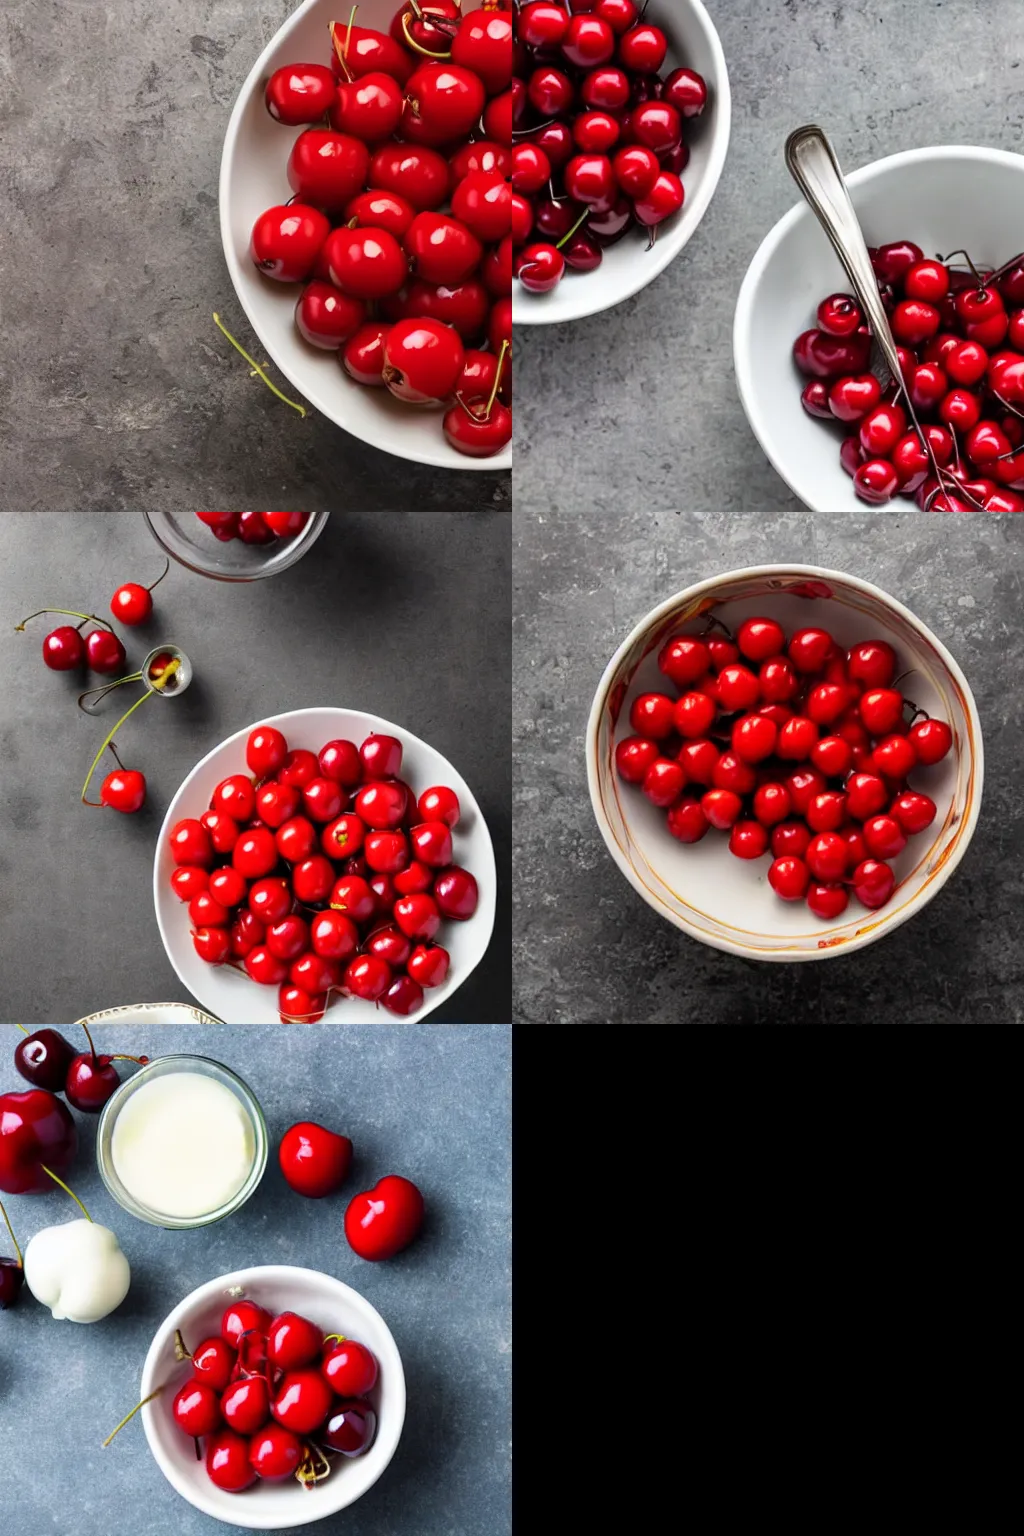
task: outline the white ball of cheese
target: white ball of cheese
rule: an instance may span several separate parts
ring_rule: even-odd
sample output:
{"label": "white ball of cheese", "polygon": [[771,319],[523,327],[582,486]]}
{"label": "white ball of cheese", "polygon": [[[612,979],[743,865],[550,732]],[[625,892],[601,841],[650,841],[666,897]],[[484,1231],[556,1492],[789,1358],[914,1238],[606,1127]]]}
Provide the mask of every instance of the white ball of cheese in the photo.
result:
{"label": "white ball of cheese", "polygon": [[54,1318],[85,1324],[99,1321],[116,1309],[125,1298],[130,1284],[130,1267],[114,1233],[103,1226],[81,1218],[62,1225],[43,1229],[30,1240],[24,1254],[25,1281],[34,1297],[51,1310]]}

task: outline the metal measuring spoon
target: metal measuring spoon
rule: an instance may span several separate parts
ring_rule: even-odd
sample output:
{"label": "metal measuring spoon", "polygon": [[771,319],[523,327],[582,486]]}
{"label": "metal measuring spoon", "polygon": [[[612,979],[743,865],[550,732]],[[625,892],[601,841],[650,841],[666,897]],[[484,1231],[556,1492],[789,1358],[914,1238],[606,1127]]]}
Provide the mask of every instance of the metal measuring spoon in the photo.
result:
{"label": "metal measuring spoon", "polygon": [[897,347],[879,291],[866,242],[833,146],[824,130],[815,124],[794,129],[785,142],[785,162],[805,199],[825,231],[850,280],[890,374],[904,400],[909,418],[930,460],[939,491],[946,491],[950,481],[956,488],[955,495],[984,510],[954,477],[940,467],[927,437],[923,431],[903,379]]}

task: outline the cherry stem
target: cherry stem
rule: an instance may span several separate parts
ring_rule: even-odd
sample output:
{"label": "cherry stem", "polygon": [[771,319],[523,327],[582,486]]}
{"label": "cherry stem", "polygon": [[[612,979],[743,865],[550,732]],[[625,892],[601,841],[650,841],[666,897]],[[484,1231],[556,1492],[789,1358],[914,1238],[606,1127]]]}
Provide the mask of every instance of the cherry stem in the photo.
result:
{"label": "cherry stem", "polygon": [[346,1341],[346,1336],[334,1333],[325,1336],[323,1341],[325,1344],[334,1341],[340,1344]]}
{"label": "cherry stem", "polygon": [[[24,1269],[24,1264],[23,1255],[16,1238],[5,1208],[2,1201],[0,1201],[0,1213],[3,1217],[7,1230],[16,1252],[18,1260],[18,1268]],[[341,1336],[331,1336],[338,1337],[341,1342]]]}
{"label": "cherry stem", "polygon": [[165,1386],[162,1385],[133,1408],[130,1413],[125,1416],[110,1435],[102,1443],[101,1448],[107,1448],[116,1436],[144,1406],[156,1399],[165,1390]]}
{"label": "cherry stem", "polygon": [[555,249],[560,250],[568,242],[589,216],[590,208],[585,208],[583,212],[572,226],[566,233],[557,243]]}
{"label": "cherry stem", "polygon": [[338,41],[338,24],[332,21],[329,25],[329,31],[334,51],[345,77],[346,82],[351,84],[353,79],[347,66],[345,55],[351,30],[351,20],[344,45],[340,45]]}
{"label": "cherry stem", "polygon": [[524,129],[518,130],[513,129],[512,138],[521,137],[538,131],[552,124],[557,121],[554,117]]}
{"label": "cherry stem", "polygon": [[87,1025],[83,1023],[82,1028],[86,1034],[94,1065],[97,1060],[97,1055],[92,1037]]}
{"label": "cherry stem", "polygon": [[998,281],[1017,265],[1024,261],[1024,252],[1020,252],[1001,267],[992,272],[986,282],[990,285]]}
{"label": "cherry stem", "polygon": [[49,614],[58,614],[82,619],[82,625],[91,622],[101,625],[112,634],[114,633],[113,627],[105,620],[97,616],[64,609],[48,609],[39,611],[29,616],[22,623],[15,627],[15,633],[24,633],[26,625],[34,619]]}
{"label": "cherry stem", "polygon": [[251,366],[255,374],[259,376],[274,395],[305,418],[308,413],[306,407],[288,398],[270,379],[264,370],[241,345],[223,324],[218,314],[214,311],[213,319],[218,328],[235,348]]}
{"label": "cherry stem", "polygon": [[489,421],[491,412],[498,394],[503,367],[510,343],[507,338],[502,341],[497,364],[495,379],[487,402],[483,420]]}
{"label": "cherry stem", "polygon": [[103,756],[107,749],[111,746],[118,731],[135,712],[154,695],[147,690],[131,707],[108,735],[96,756],[90,769],[81,794],[81,800],[83,804],[96,808],[104,808],[101,802],[88,802],[87,797],[89,786]]}
{"label": "cherry stem", "polygon": [[180,1330],[176,1330],[174,1337],[175,1351],[176,1360],[180,1362],[193,1359],[192,1354],[188,1350]]}
{"label": "cherry stem", "polygon": [[141,1066],[148,1065],[151,1059],[145,1056],[138,1057],[122,1054],[115,1054],[109,1057],[109,1061],[130,1061]]}
{"label": "cherry stem", "polygon": [[970,255],[966,250],[961,248],[950,253],[945,257],[940,259],[947,265],[953,256],[963,256],[971,273],[977,284],[979,291],[983,290],[991,279],[983,278]]}
{"label": "cherry stem", "polygon": [[97,705],[110,693],[127,684],[143,680],[143,673],[139,672],[124,677],[106,685],[101,685],[85,691],[78,698],[78,707],[85,713],[90,714],[95,713],[94,709],[85,705],[83,701],[95,695],[95,701]]}
{"label": "cherry stem", "polygon": [[403,12],[401,25],[401,29],[407,45],[414,51],[428,58],[436,60],[447,60],[451,58],[451,50],[436,52],[424,47],[415,40],[409,29],[409,12]]}
{"label": "cherry stem", "polygon": [[165,579],[169,572],[170,568],[169,558],[165,564],[165,570],[161,575],[147,590],[151,592]]}
{"label": "cherry stem", "polygon": [[16,1027],[24,1034],[28,1036],[30,1032],[23,1025],[19,1023]]}
{"label": "cherry stem", "polygon": [[86,1219],[92,1224],[93,1219],[77,1195],[55,1174],[49,1168],[40,1163],[41,1170],[45,1173],[72,1198],[82,1211]]}

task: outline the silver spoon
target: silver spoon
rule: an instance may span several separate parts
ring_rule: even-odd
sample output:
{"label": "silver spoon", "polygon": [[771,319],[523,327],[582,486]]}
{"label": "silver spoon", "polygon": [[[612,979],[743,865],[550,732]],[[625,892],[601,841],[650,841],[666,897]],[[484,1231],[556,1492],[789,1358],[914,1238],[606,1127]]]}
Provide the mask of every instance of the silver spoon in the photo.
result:
{"label": "silver spoon", "polygon": [[895,339],[879,292],[867,245],[831,141],[823,129],[813,124],[794,129],[785,142],[785,162],[802,194],[822,226],[848,276],[892,378],[899,388],[914,428],[930,460],[939,490],[945,490],[950,480],[956,487],[957,496],[984,510],[939,464],[904,385]]}

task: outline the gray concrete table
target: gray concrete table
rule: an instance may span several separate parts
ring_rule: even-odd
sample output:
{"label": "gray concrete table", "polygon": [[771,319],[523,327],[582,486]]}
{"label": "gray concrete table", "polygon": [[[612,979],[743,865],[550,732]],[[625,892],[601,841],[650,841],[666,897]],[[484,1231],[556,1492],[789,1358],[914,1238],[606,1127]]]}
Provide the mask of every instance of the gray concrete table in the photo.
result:
{"label": "gray concrete table", "polygon": [[163,561],[140,512],[28,513],[0,516],[0,743],[4,770],[0,782],[0,1020],[30,1022],[76,1019],[114,1004],[189,999],[162,952],[150,890],[154,840],[168,803],[193,765],[223,738],[261,718],[292,709],[337,703],[383,715],[426,739],[458,766],[479,799],[494,840],[499,873],[499,910],[495,937],[484,962],[439,1014],[440,1023],[508,1023],[510,1015],[509,924],[510,774],[507,713],[511,674],[507,633],[510,521],[502,516],[442,512],[394,515],[334,513],[315,550],[287,573],[255,583],[229,586],[194,575],[175,564],[157,592],[157,613],[145,629],[127,633],[131,661],[165,638],[184,644],[196,666],[196,681],[179,702],[144,709],[126,727],[118,743],[150,778],[150,804],[130,819],[83,809],[78,799],[88,766],[117,714],[89,720],[74,707],[81,679],[47,671],[39,654],[48,620],[38,620],[19,636],[14,624],[44,605],[103,614],[122,580],[155,580]]}
{"label": "gray concrete table", "polygon": [[[85,1327],[53,1320],[25,1289],[16,1308],[0,1316],[0,1507],[10,1536],[104,1536],[123,1529],[137,1536],[209,1536],[229,1528],[195,1510],[164,1481],[137,1419],[103,1452],[100,1443],[137,1400],[143,1360],[157,1326],[185,1294],[218,1275],[259,1263],[293,1264],[326,1272],[354,1287],[379,1310],[395,1337],[407,1376],[408,1408],[404,1434],[390,1468],[364,1497],[340,1515],[303,1529],[350,1536],[505,1536],[511,1529],[509,1502],[510,1370],[510,1028],[490,1027],[392,1031],[363,1026],[325,1032],[269,1027],[215,1031],[162,1028],[145,1043],[149,1053],[191,1052],[215,1056],[239,1072],[263,1104],[273,1149],[265,1180],[248,1205],[224,1223],[189,1233],[171,1233],[140,1223],[121,1211],[102,1188],[93,1158],[95,1120],[78,1116],[82,1149],[71,1181],[95,1219],[115,1230],[132,1267],[132,1286],[124,1305],[103,1322]],[[423,1188],[428,1214],[421,1238],[393,1261],[370,1265],[353,1254],[343,1237],[342,1220],[347,1199],[389,1171],[403,1172]],[[302,1118],[318,1120],[353,1138],[355,1165],[345,1189],[324,1201],[307,1201],[287,1189],[276,1162],[276,1145],[287,1126]],[[78,1214],[65,1195],[4,1198],[22,1245],[38,1230]],[[10,1064],[17,1031],[0,1027],[2,1091],[26,1086]],[[105,1026],[101,1039],[115,1050],[111,1029]]]}
{"label": "gray concrete table", "polygon": [[508,502],[509,474],[443,471],[403,461],[364,444],[312,411],[304,420],[270,395],[213,325],[213,310],[251,352],[259,346],[235,297],[220,248],[218,182],[221,148],[232,104],[251,66],[299,0],[177,0],[170,6],[135,0],[100,9],[86,0],[54,0],[42,14],[33,0],[5,0],[0,52],[4,83],[4,188],[7,210],[2,229],[4,375],[0,440],[0,510],[63,510],[181,506],[317,508],[485,507]]}
{"label": "gray concrete table", "polygon": [[[1024,634],[1020,621],[1024,571],[1024,518],[883,513],[861,516],[652,514],[639,510],[590,524],[562,515],[524,519],[516,557],[514,734],[516,763],[515,1020],[536,1023],[1024,1023],[1024,954],[1019,943],[1024,888],[1024,805],[1020,792],[1024,726]],[[587,791],[583,739],[591,702],[605,664],[634,624],[655,604],[691,583],[724,571],[762,562],[813,563],[869,579],[908,605],[947,645],[967,675],[980,710],[985,752],[985,780],[980,822],[961,866],[929,905],[886,939],[849,957],[791,965],[750,962],[704,947],[659,918],[618,872],[597,829]]]}
{"label": "gray concrete table", "polygon": [[[829,129],[846,170],[904,149],[934,144],[971,143],[1020,148],[1020,72],[1016,66],[1024,33],[1018,0],[955,0],[904,7],[854,0],[706,0],[724,48],[732,86],[733,128],[728,157],[711,205],[685,251],[646,289],[613,310],[567,325],[517,328],[516,337],[515,495],[517,506],[540,512],[550,507],[591,515],[636,507],[706,506],[728,513],[749,508],[793,508],[800,505],[764,457],[739,404],[732,365],[732,318],[741,279],[763,236],[799,197],[781,158],[785,136],[800,123],[821,122]],[[962,71],[962,89],[950,90],[949,69],[954,59]]]}

